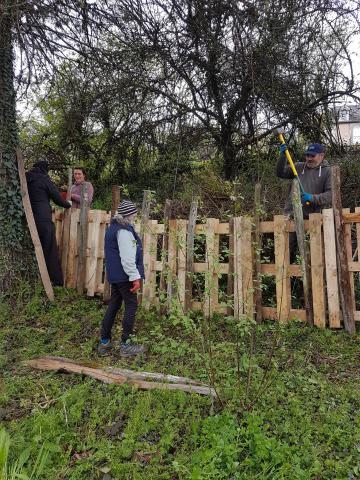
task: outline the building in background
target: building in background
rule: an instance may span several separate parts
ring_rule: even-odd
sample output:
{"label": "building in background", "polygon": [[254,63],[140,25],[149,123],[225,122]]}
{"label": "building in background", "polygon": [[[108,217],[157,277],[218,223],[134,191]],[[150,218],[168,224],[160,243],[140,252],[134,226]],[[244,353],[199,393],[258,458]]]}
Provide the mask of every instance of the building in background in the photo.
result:
{"label": "building in background", "polygon": [[340,141],[345,144],[350,145],[360,145],[360,105],[343,105],[339,107],[336,107],[335,114],[335,125],[333,131],[334,136]]}

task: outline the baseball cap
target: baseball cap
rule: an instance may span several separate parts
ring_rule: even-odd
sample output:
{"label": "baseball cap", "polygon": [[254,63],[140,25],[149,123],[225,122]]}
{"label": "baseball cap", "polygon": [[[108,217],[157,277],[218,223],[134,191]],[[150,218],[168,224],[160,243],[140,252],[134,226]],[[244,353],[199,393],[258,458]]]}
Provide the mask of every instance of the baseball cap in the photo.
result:
{"label": "baseball cap", "polygon": [[322,144],[316,143],[309,145],[305,152],[305,155],[314,155],[325,152],[325,148]]}

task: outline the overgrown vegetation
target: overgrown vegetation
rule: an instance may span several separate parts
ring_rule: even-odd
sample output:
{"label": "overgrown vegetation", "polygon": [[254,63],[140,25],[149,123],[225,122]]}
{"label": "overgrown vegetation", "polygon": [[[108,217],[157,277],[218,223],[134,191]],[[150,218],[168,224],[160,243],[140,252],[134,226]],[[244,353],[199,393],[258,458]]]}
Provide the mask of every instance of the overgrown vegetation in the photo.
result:
{"label": "overgrown vegetation", "polygon": [[[281,479],[354,480],[360,476],[360,350],[359,335],[350,337],[341,331],[320,331],[295,322],[287,326],[266,323],[258,327],[244,319],[239,323],[232,318],[218,315],[206,324],[216,384],[223,403],[213,402],[208,398],[176,392],[156,391],[143,392],[127,386],[106,385],[85,377],[29,370],[23,364],[23,360],[42,355],[61,355],[100,366],[108,365],[183,375],[208,381],[209,349],[204,345],[202,316],[193,314],[187,317],[175,310],[165,318],[156,313],[140,311],[138,321],[138,340],[149,347],[146,355],[133,361],[121,359],[117,349],[106,359],[99,359],[96,353],[99,325],[105,309],[99,300],[79,298],[73,290],[56,289],[56,303],[46,302],[39,289],[31,299],[31,290],[25,284],[19,293],[16,309],[1,305],[0,362],[2,377],[0,399],[2,423],[11,439],[8,461],[9,468],[27,455],[22,472],[29,477],[41,449],[46,453],[44,472],[32,478],[47,479],[181,479]],[[251,343],[254,354],[250,354]]]}

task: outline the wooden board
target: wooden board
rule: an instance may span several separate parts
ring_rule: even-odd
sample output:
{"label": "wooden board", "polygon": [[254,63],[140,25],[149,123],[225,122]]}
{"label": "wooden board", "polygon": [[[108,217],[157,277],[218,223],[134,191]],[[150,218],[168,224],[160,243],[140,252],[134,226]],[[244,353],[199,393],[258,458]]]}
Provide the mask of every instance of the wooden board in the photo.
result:
{"label": "wooden board", "polygon": [[323,216],[324,245],[325,255],[326,279],[329,322],[330,328],[340,328],[341,319],[338,284],[337,271],[336,244],[335,235],[334,218],[332,209],[323,209]]}
{"label": "wooden board", "polygon": [[320,213],[315,213],[309,216],[310,243],[311,265],[313,301],[314,325],[320,328],[325,328],[326,324],[325,299],[324,270],[324,265],[323,260],[324,254],[323,250],[322,227],[322,217]]}
{"label": "wooden board", "polygon": [[177,238],[178,252],[177,254],[178,258],[177,262],[178,262],[177,276],[178,280],[178,298],[180,302],[183,307],[185,306],[185,299],[186,277],[186,255],[187,247],[186,249],[187,229],[187,221],[180,218],[177,222],[178,227],[177,230]]}
{"label": "wooden board", "polygon": [[186,256],[186,268],[185,291],[185,303],[184,308],[186,312],[190,308],[192,299],[193,280],[194,266],[194,244],[196,223],[198,206],[198,201],[194,201],[191,203],[187,231]]}
{"label": "wooden board", "polygon": [[37,262],[42,283],[46,294],[49,300],[54,301],[54,294],[47,268],[41,243],[39,237],[34,218],[29,197],[22,153],[20,149],[16,149],[16,154],[18,166],[21,193],[23,205],[27,222],[35,252]]}
{"label": "wooden board", "polygon": [[234,314],[235,318],[239,319],[244,313],[243,279],[243,269],[242,256],[243,252],[242,249],[243,245],[241,240],[242,232],[242,217],[234,217],[233,220],[233,287],[234,309]]}
{"label": "wooden board", "polygon": [[275,252],[276,276],[276,290],[277,304],[278,320],[281,322],[288,322],[291,308],[291,292],[289,270],[289,264],[290,260],[289,249],[288,220],[283,216],[278,215],[274,217],[274,230]]}
{"label": "wooden board", "polygon": [[[350,271],[349,265],[352,260],[353,255],[352,250],[352,238],[351,234],[352,224],[348,223],[344,223],[344,235],[345,245],[347,256],[348,265],[349,273],[349,277],[351,293],[351,303],[354,314],[356,310],[355,303],[355,291],[354,276],[354,272]],[[350,213],[350,208],[345,208],[342,210],[343,214]]]}
{"label": "wooden board", "polygon": [[206,244],[206,249],[205,262],[206,266],[205,281],[204,306],[204,317],[211,317],[216,310],[216,307],[218,303],[218,275],[216,269],[216,262],[218,262],[219,254],[219,237],[216,233],[217,228],[219,223],[219,219],[208,218],[205,228]]}
{"label": "wooden board", "polygon": [[78,266],[78,233],[79,235],[78,229],[80,213],[80,209],[70,209],[67,219],[69,227],[68,234],[68,244],[66,249],[67,255],[66,277],[65,285],[69,288],[76,288],[76,281]]}

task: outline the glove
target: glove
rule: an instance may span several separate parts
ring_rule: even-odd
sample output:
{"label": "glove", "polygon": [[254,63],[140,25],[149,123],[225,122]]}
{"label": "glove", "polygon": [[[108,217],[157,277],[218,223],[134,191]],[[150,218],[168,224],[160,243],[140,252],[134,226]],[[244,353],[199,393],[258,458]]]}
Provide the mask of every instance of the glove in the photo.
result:
{"label": "glove", "polygon": [[286,150],[288,149],[288,146],[285,142],[283,145],[282,143],[279,149],[279,151],[280,155],[284,155]]}
{"label": "glove", "polygon": [[72,201],[70,200],[65,201],[69,204],[69,208],[68,206],[69,209],[72,205]]}
{"label": "glove", "polygon": [[131,293],[135,293],[140,289],[141,285],[140,279],[139,279],[132,281],[132,288],[130,290]]}
{"label": "glove", "polygon": [[301,202],[303,206],[310,202],[310,205],[313,201],[313,195],[306,192],[305,192],[301,194]]}

